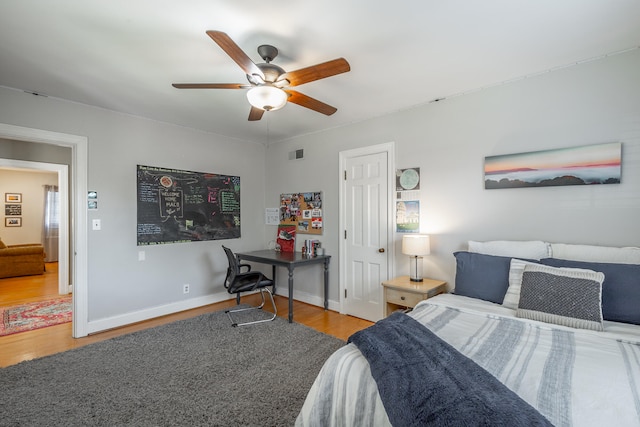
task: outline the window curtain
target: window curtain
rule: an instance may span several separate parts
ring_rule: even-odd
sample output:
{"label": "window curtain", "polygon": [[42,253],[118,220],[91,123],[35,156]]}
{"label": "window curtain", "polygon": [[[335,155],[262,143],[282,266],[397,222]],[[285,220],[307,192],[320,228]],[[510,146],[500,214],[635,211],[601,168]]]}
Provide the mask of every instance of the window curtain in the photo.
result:
{"label": "window curtain", "polygon": [[46,255],[45,260],[47,262],[58,262],[58,256],[59,221],[60,215],[59,196],[58,187],[53,185],[44,185],[44,203],[43,242],[44,250]]}

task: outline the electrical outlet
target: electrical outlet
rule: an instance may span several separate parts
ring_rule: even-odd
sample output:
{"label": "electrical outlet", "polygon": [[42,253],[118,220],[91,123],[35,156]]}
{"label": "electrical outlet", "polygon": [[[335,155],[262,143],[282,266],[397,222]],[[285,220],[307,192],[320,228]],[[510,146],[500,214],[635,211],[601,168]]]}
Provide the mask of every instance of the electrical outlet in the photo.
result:
{"label": "electrical outlet", "polygon": [[183,284],[183,294],[188,294],[190,291],[190,285],[188,284]]}

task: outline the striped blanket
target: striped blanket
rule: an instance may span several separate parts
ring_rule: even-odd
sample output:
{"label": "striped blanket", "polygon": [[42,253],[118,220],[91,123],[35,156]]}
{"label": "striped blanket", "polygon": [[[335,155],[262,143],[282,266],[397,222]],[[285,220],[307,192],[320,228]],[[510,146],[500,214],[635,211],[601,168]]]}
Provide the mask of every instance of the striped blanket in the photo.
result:
{"label": "striped blanket", "polygon": [[476,425],[479,419],[487,426],[519,427],[552,426],[543,416],[497,379],[470,359],[463,355],[413,318],[401,312],[397,312],[371,326],[354,334],[349,338],[366,358],[391,424],[399,426],[451,426],[451,414],[455,414],[456,424],[465,426]]}
{"label": "striped blanket", "polygon": [[[574,329],[516,318],[512,310],[491,307],[487,312],[483,304],[495,305],[452,295],[443,295],[421,303],[410,315],[445,341],[485,369],[536,409],[556,426],[601,426],[606,425],[627,426],[640,426],[640,329],[606,328],[617,332],[599,332]],[[348,344],[329,358],[312,387],[296,422],[297,426],[391,426],[366,360],[353,344]],[[451,414],[451,423],[455,426],[455,414]]]}

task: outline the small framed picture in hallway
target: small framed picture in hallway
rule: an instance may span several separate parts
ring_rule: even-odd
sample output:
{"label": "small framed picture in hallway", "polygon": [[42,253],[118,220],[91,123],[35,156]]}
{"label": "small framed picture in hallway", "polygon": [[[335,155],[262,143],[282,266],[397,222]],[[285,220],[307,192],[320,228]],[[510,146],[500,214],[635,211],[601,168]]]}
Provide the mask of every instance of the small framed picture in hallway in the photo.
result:
{"label": "small framed picture in hallway", "polygon": [[5,220],[5,227],[21,227],[22,225],[22,218],[20,217],[6,217]]}
{"label": "small framed picture in hallway", "polygon": [[5,193],[5,202],[10,203],[22,203],[22,193]]}

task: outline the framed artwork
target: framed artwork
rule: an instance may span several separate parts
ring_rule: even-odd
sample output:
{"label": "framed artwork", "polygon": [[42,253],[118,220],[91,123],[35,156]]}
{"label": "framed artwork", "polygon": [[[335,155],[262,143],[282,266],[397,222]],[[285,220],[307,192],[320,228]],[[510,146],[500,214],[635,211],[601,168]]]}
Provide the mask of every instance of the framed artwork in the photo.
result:
{"label": "framed artwork", "polygon": [[420,167],[413,168],[401,169],[396,170],[396,191],[419,190],[420,188]]}
{"label": "framed artwork", "polygon": [[21,227],[22,225],[22,218],[20,217],[6,217],[5,220],[5,227]]}
{"label": "framed artwork", "polygon": [[87,197],[87,206],[88,210],[97,210],[98,208],[98,195],[96,191],[89,191]]}
{"label": "framed artwork", "polygon": [[8,203],[22,203],[22,193],[5,193],[5,202]]}
{"label": "framed artwork", "polygon": [[22,214],[22,205],[20,204],[5,204],[5,216],[21,216]]}
{"label": "framed artwork", "polygon": [[413,201],[396,201],[396,232],[401,233],[418,233],[420,229],[420,200],[415,200]]}
{"label": "framed artwork", "polygon": [[485,157],[484,171],[485,175],[485,189],[555,186],[576,185],[617,184],[621,183],[621,169],[622,157],[621,142],[593,145],[506,155]]}

